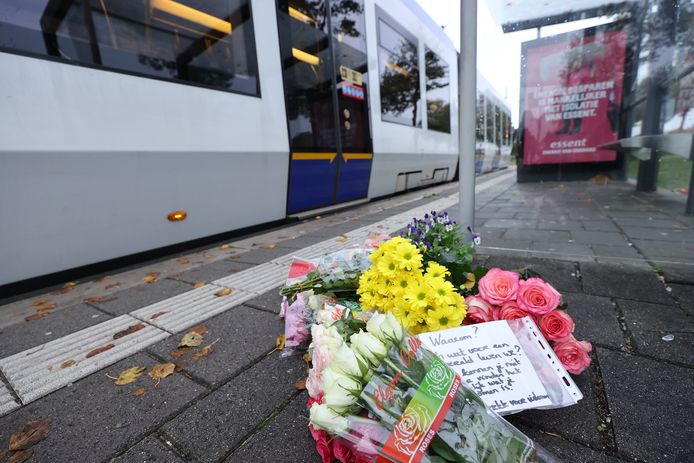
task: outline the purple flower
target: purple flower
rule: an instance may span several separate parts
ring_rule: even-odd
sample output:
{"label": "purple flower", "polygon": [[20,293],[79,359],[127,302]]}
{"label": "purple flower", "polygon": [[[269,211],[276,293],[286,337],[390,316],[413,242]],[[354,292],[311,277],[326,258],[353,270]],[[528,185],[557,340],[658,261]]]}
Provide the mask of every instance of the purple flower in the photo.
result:
{"label": "purple flower", "polygon": [[413,243],[419,243],[419,238],[417,237],[413,237],[412,240]]}
{"label": "purple flower", "polygon": [[431,243],[427,241],[425,241],[424,244],[427,248],[430,247],[431,247]]}

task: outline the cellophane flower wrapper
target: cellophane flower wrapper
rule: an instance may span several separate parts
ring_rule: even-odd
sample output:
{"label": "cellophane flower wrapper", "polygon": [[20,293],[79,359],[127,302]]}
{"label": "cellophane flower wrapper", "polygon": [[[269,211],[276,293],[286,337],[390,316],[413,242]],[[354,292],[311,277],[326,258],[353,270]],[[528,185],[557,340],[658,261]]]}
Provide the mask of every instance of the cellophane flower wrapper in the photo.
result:
{"label": "cellophane flower wrapper", "polygon": [[311,292],[303,292],[298,294],[293,303],[285,305],[284,313],[285,327],[285,342],[282,356],[287,356],[296,354],[306,349],[310,341],[310,327],[313,317],[308,305],[308,302]]}
{"label": "cellophane flower wrapper", "polygon": [[392,461],[413,462],[417,461],[482,463],[557,462],[555,458],[486,406],[482,400],[460,380],[458,376],[434,354],[423,347],[417,338],[405,335],[402,342],[393,346],[382,363],[375,371],[359,397],[359,405],[390,431],[386,441],[380,443],[379,454]]}

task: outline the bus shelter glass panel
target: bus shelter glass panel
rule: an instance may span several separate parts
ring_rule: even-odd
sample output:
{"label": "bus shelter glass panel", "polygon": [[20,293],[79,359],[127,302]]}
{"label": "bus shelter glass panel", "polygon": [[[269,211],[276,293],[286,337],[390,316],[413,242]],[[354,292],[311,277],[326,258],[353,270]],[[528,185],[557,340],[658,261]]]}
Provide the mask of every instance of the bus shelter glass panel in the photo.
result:
{"label": "bus shelter glass panel", "polygon": [[451,129],[450,124],[450,87],[449,66],[445,61],[432,51],[425,47],[426,100],[427,108],[427,121],[428,129],[443,132],[450,133]]}

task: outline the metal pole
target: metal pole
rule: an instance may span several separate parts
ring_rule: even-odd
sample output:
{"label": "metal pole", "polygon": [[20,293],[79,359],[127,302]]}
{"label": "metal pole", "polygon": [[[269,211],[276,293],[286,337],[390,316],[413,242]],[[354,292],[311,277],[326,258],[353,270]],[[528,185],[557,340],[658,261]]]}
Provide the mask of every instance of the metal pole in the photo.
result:
{"label": "metal pole", "polygon": [[468,226],[474,227],[475,190],[476,106],[476,88],[477,0],[461,0],[461,50],[458,58],[459,128],[459,199],[460,224],[463,230]]}

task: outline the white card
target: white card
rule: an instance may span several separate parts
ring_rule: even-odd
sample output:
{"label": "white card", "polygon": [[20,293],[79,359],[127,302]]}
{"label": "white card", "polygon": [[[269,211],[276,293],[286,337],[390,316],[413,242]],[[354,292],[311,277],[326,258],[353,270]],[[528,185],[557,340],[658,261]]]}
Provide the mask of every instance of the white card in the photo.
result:
{"label": "white card", "polygon": [[506,321],[501,320],[428,333],[419,334],[420,340],[454,370],[482,399],[487,405],[498,413],[510,413],[526,409],[551,405],[552,401],[524,350]]}

